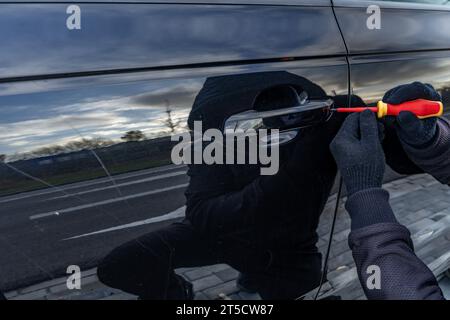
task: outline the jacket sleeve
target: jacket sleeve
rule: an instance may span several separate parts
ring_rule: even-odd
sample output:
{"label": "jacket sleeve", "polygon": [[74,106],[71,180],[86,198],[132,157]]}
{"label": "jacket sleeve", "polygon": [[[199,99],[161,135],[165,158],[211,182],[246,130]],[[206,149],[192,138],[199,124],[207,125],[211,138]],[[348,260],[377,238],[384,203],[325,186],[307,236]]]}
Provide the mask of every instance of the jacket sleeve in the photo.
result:
{"label": "jacket sleeve", "polygon": [[426,172],[430,174],[443,184],[450,185],[450,124],[448,120],[443,118],[439,118],[437,124],[437,130],[436,135],[432,143],[428,146],[424,148],[416,148],[407,144],[403,143],[403,147],[408,155],[414,163]]}
{"label": "jacket sleeve", "polygon": [[397,222],[388,201],[389,197],[388,193],[379,187],[358,192],[348,198],[346,207],[352,218],[352,230],[349,237],[349,243],[357,269],[358,276],[367,299],[390,300],[420,300],[418,299],[440,300],[444,299],[443,295],[433,274],[425,264],[415,255],[413,246],[408,229]]}

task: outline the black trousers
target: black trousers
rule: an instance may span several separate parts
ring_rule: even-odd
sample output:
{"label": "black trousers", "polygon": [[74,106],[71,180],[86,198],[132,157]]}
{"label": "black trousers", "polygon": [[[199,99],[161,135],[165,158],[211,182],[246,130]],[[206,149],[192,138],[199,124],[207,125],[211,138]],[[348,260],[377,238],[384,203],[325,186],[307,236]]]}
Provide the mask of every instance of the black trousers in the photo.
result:
{"label": "black trousers", "polygon": [[105,257],[99,266],[97,271],[100,281],[109,286],[138,296],[143,299],[178,299],[182,296],[179,278],[175,274],[174,269],[184,267],[192,267],[210,265],[220,263],[226,263],[241,272],[249,274],[255,279],[259,293],[263,299],[293,299],[302,295],[317,286],[320,280],[321,270],[321,255],[317,252],[284,252],[269,250],[249,241],[241,235],[229,235],[212,239],[198,233],[188,219],[142,236],[118,247]]}

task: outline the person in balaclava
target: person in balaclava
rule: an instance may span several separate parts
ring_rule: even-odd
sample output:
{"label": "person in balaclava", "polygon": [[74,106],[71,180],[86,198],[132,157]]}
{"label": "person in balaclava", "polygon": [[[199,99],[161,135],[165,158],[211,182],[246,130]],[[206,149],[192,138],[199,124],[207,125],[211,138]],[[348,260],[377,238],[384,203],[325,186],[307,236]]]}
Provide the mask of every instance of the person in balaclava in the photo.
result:
{"label": "person in balaclava", "polygon": [[[275,175],[260,175],[260,165],[197,164],[189,165],[190,182],[186,192],[186,218],[182,221],[142,236],[118,247],[105,257],[98,267],[98,278],[105,284],[139,296],[142,299],[189,299],[193,297],[192,285],[173,271],[177,268],[225,263],[247,275],[251,275],[253,284],[263,299],[292,299],[300,296],[318,285],[321,275],[321,256],[316,246],[318,238],[316,231],[319,219],[333,185],[337,169],[329,149],[329,145],[345,117],[339,114],[326,121],[319,121],[301,129],[293,140],[280,146],[280,167]],[[287,72],[265,72],[208,78],[196,98],[188,120],[189,128],[193,128],[194,121],[202,121],[202,131],[212,128],[223,129],[224,122],[230,115],[253,109],[260,111],[295,106],[297,94],[305,90],[311,100],[327,98],[325,92],[318,86],[303,78]],[[340,105],[347,105],[347,97],[341,97]]]}
{"label": "person in balaclava", "polygon": [[[409,230],[398,222],[389,203],[389,193],[381,187],[385,168],[385,159],[395,163],[399,171],[414,171],[413,166],[404,159],[402,164],[400,152],[391,147],[383,149],[380,140],[383,136],[374,114],[368,110],[360,114],[352,114],[345,121],[330,147],[341,173],[348,192],[346,208],[351,218],[351,232],[349,236],[349,245],[352,251],[361,285],[368,299],[420,300],[425,299],[440,300],[445,298],[431,270],[415,254]],[[450,122],[443,117],[434,117],[420,120],[412,112],[402,111],[397,118],[386,119],[384,126],[390,136],[386,138],[388,145],[396,145],[416,166],[415,173],[426,172],[443,184],[450,185]],[[416,82],[399,86],[388,91],[382,100],[387,103],[396,104],[418,99],[441,101],[440,96],[431,85]],[[376,286],[370,281],[371,287],[367,284],[374,271],[373,266],[377,267],[379,279]]]}

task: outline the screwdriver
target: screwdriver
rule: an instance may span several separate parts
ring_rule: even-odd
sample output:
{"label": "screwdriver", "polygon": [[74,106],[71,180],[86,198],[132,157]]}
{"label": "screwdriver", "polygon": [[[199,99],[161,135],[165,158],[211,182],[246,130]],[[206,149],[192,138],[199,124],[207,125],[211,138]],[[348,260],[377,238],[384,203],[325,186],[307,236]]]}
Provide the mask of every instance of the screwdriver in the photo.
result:
{"label": "screwdriver", "polygon": [[411,112],[416,115],[420,119],[422,119],[441,116],[443,113],[443,103],[439,101],[435,101],[422,99],[415,100],[409,101],[399,104],[389,104],[379,100],[376,107],[363,107],[341,108],[337,108],[333,110],[340,112],[348,113],[355,112],[362,112],[366,110],[374,111],[379,119],[385,116],[398,116],[401,111],[407,111]]}

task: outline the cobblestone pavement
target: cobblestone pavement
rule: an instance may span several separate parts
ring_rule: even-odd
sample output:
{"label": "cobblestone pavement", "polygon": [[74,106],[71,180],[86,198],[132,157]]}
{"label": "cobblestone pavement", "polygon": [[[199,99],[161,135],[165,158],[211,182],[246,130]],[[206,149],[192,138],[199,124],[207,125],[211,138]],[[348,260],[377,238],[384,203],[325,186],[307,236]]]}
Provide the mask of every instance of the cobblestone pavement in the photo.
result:
{"label": "cobblestone pavement", "polygon": [[[387,183],[383,186],[390,192],[392,205],[399,221],[407,226],[411,231],[417,254],[427,263],[434,273],[441,278],[450,265],[450,188],[440,184],[428,175],[415,175]],[[333,238],[333,243],[330,256],[328,281],[323,287],[325,294],[339,294],[345,299],[365,299],[357,279],[351,254],[346,240],[349,233],[350,222],[342,201]],[[81,290],[68,290],[66,286],[66,278],[55,279],[6,293],[8,298],[15,299],[66,299],[70,300],[77,299],[89,300],[94,299],[114,300],[125,299],[137,299],[134,296],[106,287],[99,283],[95,269],[82,271]],[[247,299],[252,300],[259,299],[258,294],[250,294],[239,290],[236,286],[237,271],[223,264],[203,267],[178,269],[177,272],[193,283],[197,299]],[[318,245],[321,252],[325,251],[332,219],[335,196],[331,196],[322,216],[318,232],[320,237]]]}

